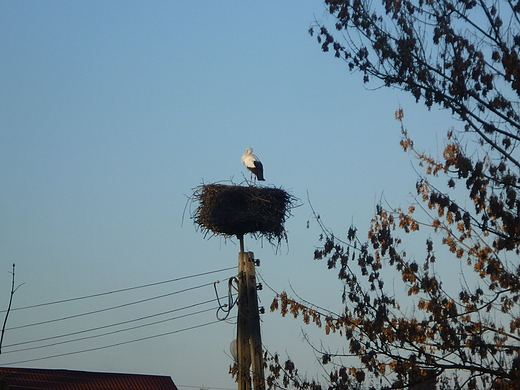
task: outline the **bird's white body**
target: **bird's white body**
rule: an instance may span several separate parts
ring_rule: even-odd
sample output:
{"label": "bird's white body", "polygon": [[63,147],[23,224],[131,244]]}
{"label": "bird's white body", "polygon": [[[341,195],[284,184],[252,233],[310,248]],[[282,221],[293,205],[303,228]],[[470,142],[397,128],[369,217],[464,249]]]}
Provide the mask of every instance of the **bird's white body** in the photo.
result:
{"label": "bird's white body", "polygon": [[252,154],[252,148],[247,148],[246,153],[242,156],[241,160],[242,162],[246,167],[247,168],[255,168],[255,161],[260,163],[260,161],[256,155]]}
{"label": "bird's white body", "polygon": [[265,181],[263,174],[263,166],[262,164],[256,155],[252,154],[253,150],[252,148],[248,148],[243,156],[242,156],[241,160],[248,170],[257,177],[259,181]]}

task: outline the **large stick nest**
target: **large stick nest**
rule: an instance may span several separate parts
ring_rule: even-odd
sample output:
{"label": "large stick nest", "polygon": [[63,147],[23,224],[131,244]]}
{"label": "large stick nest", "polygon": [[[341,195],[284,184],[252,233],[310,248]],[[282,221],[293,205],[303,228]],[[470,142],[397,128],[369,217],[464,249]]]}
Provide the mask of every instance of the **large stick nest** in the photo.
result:
{"label": "large stick nest", "polygon": [[246,234],[251,234],[255,237],[266,237],[271,243],[274,239],[279,242],[287,238],[284,226],[285,220],[291,215],[290,210],[295,207],[296,198],[282,189],[276,188],[217,184],[210,184],[197,187],[192,197],[200,203],[193,216],[195,222],[205,234],[212,232],[217,235],[241,237]]}

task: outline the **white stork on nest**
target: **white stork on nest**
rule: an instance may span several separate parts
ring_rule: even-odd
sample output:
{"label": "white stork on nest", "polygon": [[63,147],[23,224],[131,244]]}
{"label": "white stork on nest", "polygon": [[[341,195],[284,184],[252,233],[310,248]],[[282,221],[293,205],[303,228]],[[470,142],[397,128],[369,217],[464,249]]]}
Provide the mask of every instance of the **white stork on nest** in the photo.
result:
{"label": "white stork on nest", "polygon": [[254,174],[259,181],[265,181],[263,174],[263,166],[258,157],[252,154],[253,150],[252,148],[248,148],[244,154],[241,159],[242,162],[251,173],[251,180]]}

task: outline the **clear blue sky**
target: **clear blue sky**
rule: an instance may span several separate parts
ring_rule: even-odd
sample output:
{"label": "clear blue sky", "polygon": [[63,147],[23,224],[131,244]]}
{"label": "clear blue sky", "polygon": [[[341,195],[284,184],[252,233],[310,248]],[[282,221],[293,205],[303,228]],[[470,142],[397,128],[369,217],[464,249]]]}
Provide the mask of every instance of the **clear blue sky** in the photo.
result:
{"label": "clear blue sky", "polygon": [[[16,262],[16,283],[21,284],[14,297],[13,307],[23,307],[149,284],[236,266],[239,249],[235,242],[215,237],[206,240],[193,224],[187,197],[202,183],[230,180],[241,182],[246,174],[239,157],[251,146],[264,163],[266,184],[284,188],[303,201],[287,224],[289,242],[277,251],[266,242],[246,238],[246,245],[261,261],[260,274],[277,291],[293,289],[302,297],[335,311],[341,311],[341,285],[326,265],[311,260],[320,232],[312,218],[306,192],[327,225],[338,234],[345,234],[351,221],[365,228],[382,193],[395,207],[403,203],[417,180],[408,156],[399,149],[399,126],[392,116],[400,103],[405,108],[407,124],[416,140],[437,153],[436,134],[443,135],[448,126],[436,112],[428,113],[402,92],[387,90],[367,91],[359,74],[350,75],[345,63],[321,52],[318,43],[306,33],[314,18],[327,21],[321,1],[167,1],[3,1],[0,9],[0,310],[8,306],[11,264]],[[227,370],[231,362],[227,350],[237,328],[230,321],[183,331],[215,320],[213,306],[200,304],[215,297],[211,282],[236,275],[234,270],[94,298],[10,312],[0,365],[154,374],[171,376],[179,387],[235,388]],[[293,357],[309,375],[321,372],[301,334],[301,323],[267,311],[262,324],[264,344],[270,351]],[[55,337],[189,306],[194,308],[116,327],[59,338]],[[62,342],[205,310],[203,313],[119,333],[67,343]],[[188,292],[62,321],[53,320],[167,294],[190,288]],[[268,309],[274,294],[266,288],[260,292],[261,305]],[[225,283],[219,284],[220,294],[225,294]],[[23,344],[43,337],[50,340]]]}

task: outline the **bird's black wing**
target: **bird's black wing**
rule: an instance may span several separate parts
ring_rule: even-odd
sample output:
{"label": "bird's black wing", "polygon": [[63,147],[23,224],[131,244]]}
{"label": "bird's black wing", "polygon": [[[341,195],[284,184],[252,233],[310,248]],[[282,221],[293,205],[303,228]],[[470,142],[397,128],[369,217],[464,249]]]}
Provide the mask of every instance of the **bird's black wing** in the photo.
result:
{"label": "bird's black wing", "polygon": [[259,161],[254,161],[254,163],[255,167],[250,170],[257,176],[257,177],[259,181],[265,181],[263,173],[263,166],[261,162]]}

